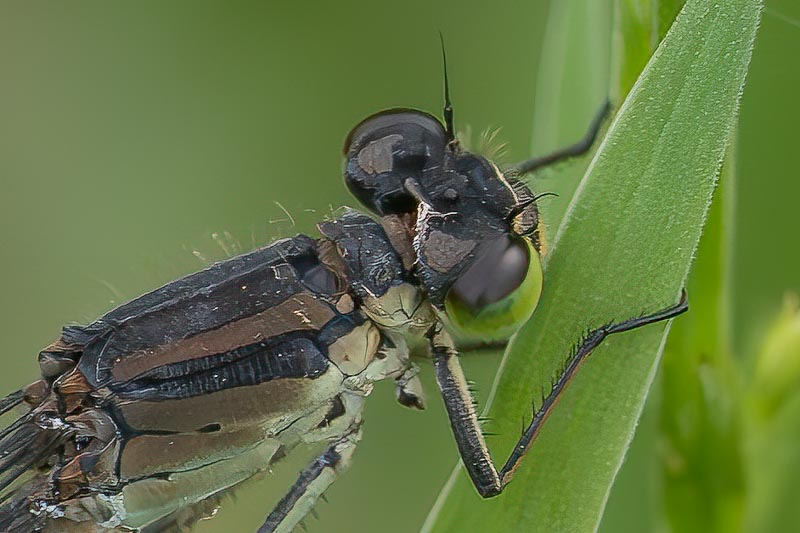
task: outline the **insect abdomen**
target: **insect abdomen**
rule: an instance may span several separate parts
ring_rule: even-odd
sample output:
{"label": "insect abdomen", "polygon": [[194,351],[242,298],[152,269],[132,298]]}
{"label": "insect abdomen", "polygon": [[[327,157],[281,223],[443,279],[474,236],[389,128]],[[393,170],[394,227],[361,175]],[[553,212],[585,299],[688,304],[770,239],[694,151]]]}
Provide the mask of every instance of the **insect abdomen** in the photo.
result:
{"label": "insect abdomen", "polygon": [[[332,419],[344,414],[335,409],[346,373],[360,371],[379,349],[380,335],[354,304],[343,274],[322,263],[317,256],[317,241],[301,235],[225,262],[167,285],[114,310],[87,327],[67,327],[63,336],[40,355],[44,380],[29,390],[30,411],[16,440],[0,440],[0,452],[16,449],[23,440],[40,454],[21,463],[11,459],[13,478],[34,466],[41,472],[21,487],[0,508],[0,523],[19,531],[77,523],[140,528],[181,514],[180,510],[224,492],[269,465],[276,453],[331,427]],[[347,347],[353,344],[364,361],[352,361]],[[56,442],[57,453],[39,443],[42,439]],[[23,502],[36,513],[19,517]]]}

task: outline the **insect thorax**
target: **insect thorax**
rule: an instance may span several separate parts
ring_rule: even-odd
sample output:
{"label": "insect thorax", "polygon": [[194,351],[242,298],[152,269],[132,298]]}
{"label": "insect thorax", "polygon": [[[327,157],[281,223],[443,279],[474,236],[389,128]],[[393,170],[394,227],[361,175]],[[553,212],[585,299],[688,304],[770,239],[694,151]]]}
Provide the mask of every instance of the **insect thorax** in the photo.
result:
{"label": "insect thorax", "polygon": [[367,316],[385,331],[405,335],[417,336],[425,333],[436,321],[435,313],[411,271],[415,261],[408,222],[396,216],[384,216],[380,225],[370,217],[348,208],[340,218],[319,225],[319,229],[326,239],[321,246],[321,261],[326,262],[344,278]]}

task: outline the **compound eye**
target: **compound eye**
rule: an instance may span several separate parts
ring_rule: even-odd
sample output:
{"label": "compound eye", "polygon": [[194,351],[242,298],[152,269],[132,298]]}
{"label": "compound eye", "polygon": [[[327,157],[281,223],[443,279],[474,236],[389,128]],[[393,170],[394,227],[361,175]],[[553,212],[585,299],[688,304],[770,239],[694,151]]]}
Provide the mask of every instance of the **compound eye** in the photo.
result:
{"label": "compound eye", "polygon": [[497,302],[512,293],[523,281],[527,273],[530,260],[530,253],[527,246],[519,240],[513,240],[507,236],[502,236],[490,243],[451,287],[450,294],[464,305],[476,312],[486,306]]}
{"label": "compound eye", "polygon": [[539,255],[527,240],[504,235],[490,242],[481,253],[451,287],[445,299],[445,310],[452,329],[462,336],[493,340],[510,336],[530,318],[538,302],[542,287],[542,271]]}
{"label": "compound eye", "polygon": [[447,141],[446,134],[438,120],[429,114],[409,109],[390,109],[372,115],[363,120],[352,129],[345,140],[343,151],[346,157],[361,150],[369,144],[393,135],[403,138],[405,142],[423,147],[433,146],[438,147],[437,151],[440,155]]}
{"label": "compound eye", "polygon": [[345,142],[345,152],[347,159],[345,169],[345,181],[352,193],[366,206],[380,214],[413,212],[416,208],[416,200],[405,190],[404,181],[410,177],[422,183],[427,170],[441,167],[447,141],[447,136],[439,121],[433,116],[417,111],[400,109],[385,111],[367,118],[353,129]]}

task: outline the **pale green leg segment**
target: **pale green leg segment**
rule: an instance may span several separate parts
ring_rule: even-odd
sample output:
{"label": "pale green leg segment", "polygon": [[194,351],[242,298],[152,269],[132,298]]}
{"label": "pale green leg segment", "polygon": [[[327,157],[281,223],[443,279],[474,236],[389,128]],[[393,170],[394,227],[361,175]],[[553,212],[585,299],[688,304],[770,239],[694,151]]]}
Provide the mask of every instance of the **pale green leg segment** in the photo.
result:
{"label": "pale green leg segment", "polygon": [[295,527],[311,510],[324,492],[349,466],[352,455],[361,437],[361,424],[359,420],[349,432],[335,441],[323,453],[302,472],[290,490],[281,500],[267,518],[264,524],[259,528],[258,533],[291,533]]}

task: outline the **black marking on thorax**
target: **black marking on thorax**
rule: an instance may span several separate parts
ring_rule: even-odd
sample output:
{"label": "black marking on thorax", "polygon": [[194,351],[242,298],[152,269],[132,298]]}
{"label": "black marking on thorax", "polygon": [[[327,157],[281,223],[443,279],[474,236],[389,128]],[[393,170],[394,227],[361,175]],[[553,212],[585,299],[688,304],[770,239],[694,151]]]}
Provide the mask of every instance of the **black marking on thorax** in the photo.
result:
{"label": "black marking on thorax", "polygon": [[403,268],[401,259],[393,247],[382,226],[370,217],[353,209],[349,209],[339,218],[319,224],[318,228],[323,235],[335,243],[346,269],[345,276],[356,298],[364,298],[370,296],[380,297],[391,287],[403,282],[408,274]]}

